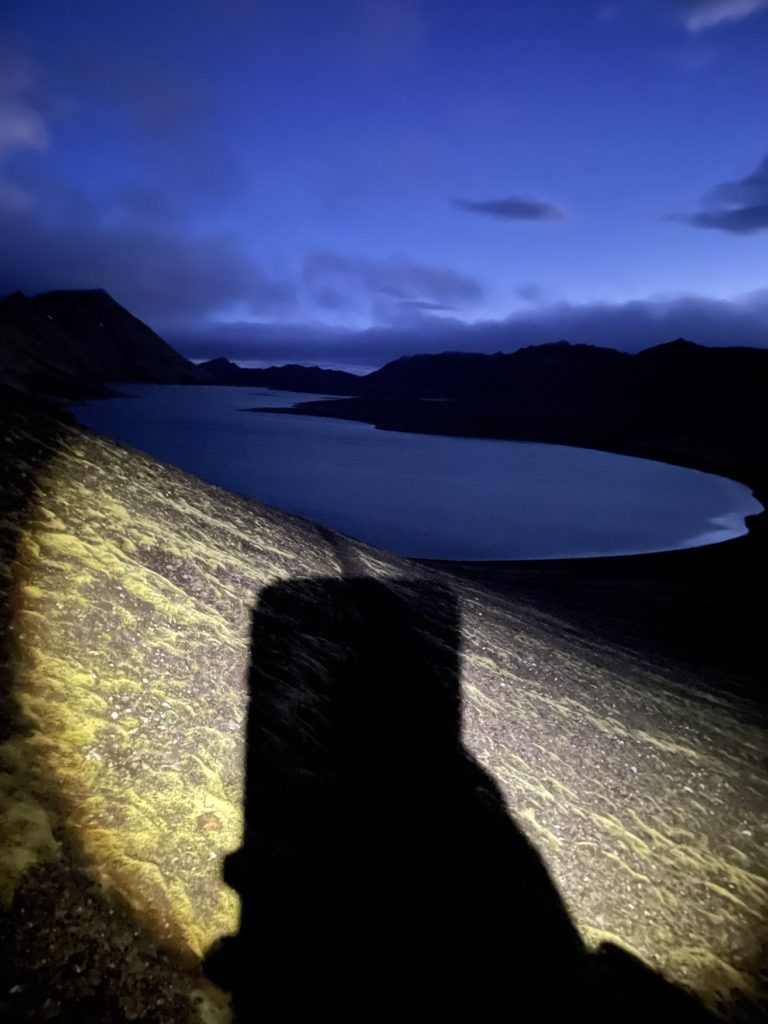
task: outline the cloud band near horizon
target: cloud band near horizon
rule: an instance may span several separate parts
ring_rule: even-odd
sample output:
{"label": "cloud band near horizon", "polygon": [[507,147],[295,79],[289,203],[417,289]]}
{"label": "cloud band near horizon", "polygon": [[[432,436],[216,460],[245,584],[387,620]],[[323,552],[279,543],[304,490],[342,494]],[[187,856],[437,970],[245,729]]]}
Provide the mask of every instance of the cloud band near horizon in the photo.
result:
{"label": "cloud band near horizon", "polygon": [[225,356],[232,359],[346,363],[350,365],[378,365],[403,355],[454,350],[482,352],[511,351],[533,344],[542,344],[564,339],[577,343],[594,344],[632,352],[682,336],[706,345],[768,347],[768,288],[737,300],[717,300],[691,296],[576,305],[563,302],[515,313],[503,319],[469,323],[443,317],[427,316],[409,326],[372,327],[364,331],[347,331],[321,324],[234,323],[217,325],[193,334],[179,334],[170,338],[186,356],[199,359]]}

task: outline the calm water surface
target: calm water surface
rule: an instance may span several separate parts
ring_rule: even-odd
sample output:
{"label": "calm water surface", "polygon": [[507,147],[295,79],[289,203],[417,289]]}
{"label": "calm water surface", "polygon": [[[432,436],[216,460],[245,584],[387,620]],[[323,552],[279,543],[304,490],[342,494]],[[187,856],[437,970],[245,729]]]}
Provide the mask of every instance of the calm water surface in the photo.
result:
{"label": "calm water surface", "polygon": [[762,509],[746,486],[717,476],[641,459],[555,445],[446,437],[379,431],[368,425],[333,419],[250,412],[252,407],[282,407],[319,396],[245,388],[131,385],[122,397],[75,405],[72,411],[83,424],[228,489],[310,519],[402,555],[446,559],[529,559],[645,552],[703,545],[746,533],[744,518]]}

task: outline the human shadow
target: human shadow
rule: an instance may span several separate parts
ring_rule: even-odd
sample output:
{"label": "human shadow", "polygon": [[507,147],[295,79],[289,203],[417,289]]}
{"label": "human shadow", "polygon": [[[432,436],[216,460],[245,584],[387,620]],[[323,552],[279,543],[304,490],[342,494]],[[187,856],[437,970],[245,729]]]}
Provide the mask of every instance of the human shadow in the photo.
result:
{"label": "human shadow", "polygon": [[241,929],[210,951],[205,968],[215,982],[232,993],[236,1021],[287,1019],[301,1012],[337,1017],[497,1012],[501,1007],[516,1020],[572,1020],[589,1007],[591,1017],[614,1018],[609,1009],[627,977],[644,992],[653,990],[679,1019],[698,1019],[697,1007],[657,978],[622,953],[590,958],[539,855],[512,820],[498,787],[462,745],[458,613],[451,591],[434,583],[360,578],[301,579],[267,587],[253,615],[243,844],[225,863],[225,879],[241,896]]}

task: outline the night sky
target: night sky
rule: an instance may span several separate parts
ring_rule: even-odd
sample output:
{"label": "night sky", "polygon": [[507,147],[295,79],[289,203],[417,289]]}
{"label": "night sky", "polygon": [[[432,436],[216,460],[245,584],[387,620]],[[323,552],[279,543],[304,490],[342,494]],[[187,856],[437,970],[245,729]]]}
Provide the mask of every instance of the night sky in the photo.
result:
{"label": "night sky", "polygon": [[563,338],[636,350],[681,335],[709,344],[768,344],[768,0],[320,0],[187,0],[183,3],[104,0],[6,0],[0,35],[0,292],[101,286],[190,355],[373,365],[406,351],[456,349],[503,350]]}

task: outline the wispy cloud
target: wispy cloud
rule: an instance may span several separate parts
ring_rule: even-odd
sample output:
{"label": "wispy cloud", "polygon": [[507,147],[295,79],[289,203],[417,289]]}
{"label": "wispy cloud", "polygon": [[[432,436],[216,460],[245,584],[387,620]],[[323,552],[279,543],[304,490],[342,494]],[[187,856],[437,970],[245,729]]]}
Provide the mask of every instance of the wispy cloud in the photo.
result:
{"label": "wispy cloud", "polygon": [[17,150],[28,149],[44,150],[48,144],[48,132],[45,120],[37,102],[35,68],[26,58],[7,43],[0,40],[0,211],[18,212],[31,206],[33,202],[32,196],[27,189],[6,179],[3,175],[3,164],[9,156]]}
{"label": "wispy cloud", "polygon": [[676,0],[676,5],[687,29],[691,32],[697,32],[711,28],[722,23],[742,20],[763,10],[768,10],[768,0]]}
{"label": "wispy cloud", "polygon": [[330,293],[334,298],[335,308],[345,308],[365,314],[373,314],[375,320],[387,322],[399,321],[406,317],[413,319],[427,312],[449,310],[478,303],[485,291],[475,278],[449,268],[416,262],[398,255],[385,259],[351,256],[329,251],[315,251],[305,257],[303,269],[303,283],[313,304],[329,308],[325,297]]}
{"label": "wispy cloud", "polygon": [[696,227],[721,230],[734,234],[748,235],[768,229],[768,156],[754,170],[743,178],[723,183],[715,187],[705,198],[705,209],[692,213],[673,214],[665,219],[686,223]]}
{"label": "wispy cloud", "polygon": [[563,220],[566,216],[565,210],[551,203],[534,198],[514,195],[502,198],[485,200],[471,200],[460,198],[454,200],[454,205],[461,209],[502,219],[516,220],[545,221]]}

